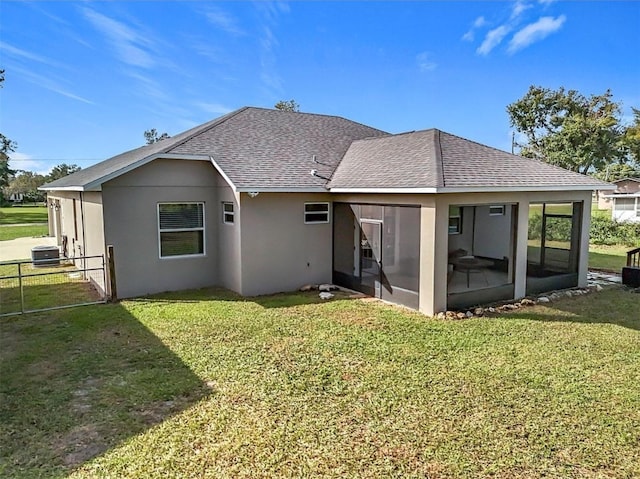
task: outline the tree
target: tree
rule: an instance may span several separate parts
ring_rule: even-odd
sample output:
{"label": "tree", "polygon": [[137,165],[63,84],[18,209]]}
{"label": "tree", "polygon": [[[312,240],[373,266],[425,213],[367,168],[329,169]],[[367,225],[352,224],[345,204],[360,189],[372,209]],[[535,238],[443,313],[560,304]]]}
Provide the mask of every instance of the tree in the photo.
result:
{"label": "tree", "polygon": [[521,156],[539,159],[583,174],[604,171],[608,165],[625,162],[625,150],[623,142],[624,132],[620,117],[620,105],[612,100],[612,93],[608,90],[603,94],[586,97],[574,90],[552,90],[532,85],[523,98],[507,106],[511,124],[526,138],[526,142],[519,144]]}
{"label": "tree", "polygon": [[45,176],[28,171],[18,171],[16,175],[11,180],[5,190],[7,195],[16,194],[22,194],[27,201],[35,202],[44,200],[44,193],[39,191],[38,187],[42,186],[46,181]]}
{"label": "tree", "polygon": [[45,178],[46,182],[51,182],[69,175],[78,171],[82,168],[75,164],[69,165],[64,163],[59,165],[54,166],[49,173]]}
{"label": "tree", "polygon": [[628,162],[635,165],[636,169],[640,170],[640,109],[632,108],[633,115],[634,119],[632,124],[627,126],[624,133],[623,141],[623,145],[626,150],[628,157]]}
{"label": "tree", "polygon": [[300,107],[298,103],[294,100],[293,99],[291,100],[287,100],[289,101],[282,100],[278,102],[274,105],[274,108],[278,110],[292,112],[298,112],[300,111]]}
{"label": "tree", "polygon": [[169,135],[165,132],[159,135],[158,134],[157,129],[153,128],[144,132],[144,136],[146,141],[146,144],[149,145],[157,142],[162,140],[170,138],[170,135]]}
{"label": "tree", "polygon": [[[8,186],[10,178],[15,174],[15,171],[11,170],[9,166],[9,154],[15,151],[17,144],[0,133],[0,205],[4,203],[5,199],[2,191],[4,187]],[[4,74],[4,69],[0,69],[0,88],[2,88],[5,79]]]}
{"label": "tree", "polygon": [[640,169],[628,163],[615,163],[607,166],[604,171],[600,171],[595,174],[595,177],[604,181],[611,182],[626,178],[640,178]]}

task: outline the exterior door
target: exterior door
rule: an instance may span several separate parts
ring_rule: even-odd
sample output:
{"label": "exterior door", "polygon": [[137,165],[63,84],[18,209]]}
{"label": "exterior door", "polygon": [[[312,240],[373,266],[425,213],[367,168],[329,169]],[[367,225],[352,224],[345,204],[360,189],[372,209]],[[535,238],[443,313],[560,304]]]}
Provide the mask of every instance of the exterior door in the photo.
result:
{"label": "exterior door", "polygon": [[366,293],[379,298],[381,294],[380,287],[380,283],[382,264],[381,251],[382,253],[382,223],[362,220],[361,224],[360,233],[360,272],[361,286]]}

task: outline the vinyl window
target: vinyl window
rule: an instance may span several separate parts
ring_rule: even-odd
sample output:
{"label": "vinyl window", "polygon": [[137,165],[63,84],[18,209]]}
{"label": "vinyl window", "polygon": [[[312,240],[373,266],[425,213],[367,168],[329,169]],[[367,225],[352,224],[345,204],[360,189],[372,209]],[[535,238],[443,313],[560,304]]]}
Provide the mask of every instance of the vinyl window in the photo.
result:
{"label": "vinyl window", "polygon": [[222,208],[223,224],[234,224],[235,218],[234,207],[234,203],[230,202],[222,202]]}
{"label": "vinyl window", "polygon": [[489,206],[489,216],[504,216],[505,214],[505,206],[503,205],[491,205],[493,206]]}
{"label": "vinyl window", "polygon": [[449,216],[448,233],[451,235],[458,234],[462,234],[462,208],[459,206],[449,206]]}
{"label": "vinyl window", "polygon": [[204,203],[198,202],[188,203],[158,203],[158,210],[159,251],[160,250],[160,258],[205,255],[204,246],[205,242],[204,231]]}
{"label": "vinyl window", "polygon": [[635,210],[635,198],[616,198],[615,201],[615,210],[620,211],[631,211]]}
{"label": "vinyl window", "polygon": [[329,202],[321,202],[319,203],[304,203],[304,224],[318,224],[329,223]]}

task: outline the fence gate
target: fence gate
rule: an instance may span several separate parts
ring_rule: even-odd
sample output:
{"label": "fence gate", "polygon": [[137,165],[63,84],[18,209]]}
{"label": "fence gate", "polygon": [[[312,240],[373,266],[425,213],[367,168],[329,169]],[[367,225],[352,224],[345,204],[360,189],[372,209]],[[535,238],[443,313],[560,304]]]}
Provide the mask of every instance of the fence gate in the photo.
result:
{"label": "fence gate", "polygon": [[107,298],[105,259],[103,255],[68,258],[8,262],[0,263],[0,316],[4,316],[57,309],[90,304],[105,303]]}

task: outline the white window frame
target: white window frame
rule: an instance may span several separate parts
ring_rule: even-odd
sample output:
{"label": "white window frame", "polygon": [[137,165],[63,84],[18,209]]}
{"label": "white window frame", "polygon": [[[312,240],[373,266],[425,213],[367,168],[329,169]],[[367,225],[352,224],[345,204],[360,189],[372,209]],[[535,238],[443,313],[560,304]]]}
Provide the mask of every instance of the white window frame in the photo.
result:
{"label": "white window frame", "polygon": [[[205,228],[206,224],[205,209],[205,202],[183,201],[178,201],[174,202],[157,202],[157,219],[158,241],[158,250],[159,258],[164,260],[169,259],[192,258],[206,256],[206,235]],[[171,204],[177,204],[184,205],[197,204],[202,205],[202,226],[195,228],[183,228],[161,229],[160,226],[160,209],[161,205],[168,205]],[[178,255],[162,256],[162,252],[161,233],[176,232],[186,232],[189,231],[202,231],[202,239],[203,243],[202,248],[202,253],[198,253]]]}
{"label": "white window frame", "polygon": [[489,216],[504,216],[505,214],[505,209],[506,211],[505,205],[490,205],[489,208]]}
{"label": "white window frame", "polygon": [[[304,202],[304,224],[326,224],[330,223],[330,202]],[[326,205],[326,211],[307,211],[307,205]],[[314,220],[308,221],[308,215],[320,215],[318,214],[326,215],[326,219],[318,221],[319,220]]]}
{"label": "white window frame", "polygon": [[[223,224],[232,225],[235,223],[235,205],[233,202],[229,202],[225,201],[226,202],[222,202],[222,216]],[[232,210],[228,211],[227,212],[226,207],[230,205],[231,209]],[[230,222],[228,219],[227,221],[227,216],[230,216]]]}

